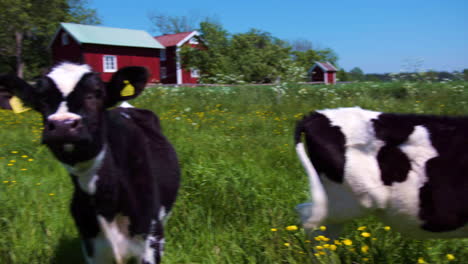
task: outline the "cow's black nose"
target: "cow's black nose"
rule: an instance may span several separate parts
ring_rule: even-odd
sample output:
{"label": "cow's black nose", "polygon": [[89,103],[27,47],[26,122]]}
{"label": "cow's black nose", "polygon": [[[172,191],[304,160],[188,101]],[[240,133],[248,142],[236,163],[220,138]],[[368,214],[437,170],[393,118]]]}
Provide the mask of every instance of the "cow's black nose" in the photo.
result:
{"label": "cow's black nose", "polygon": [[47,127],[48,131],[53,133],[66,136],[64,135],[76,134],[81,129],[82,125],[81,119],[66,119],[62,120],[49,120],[48,123]]}

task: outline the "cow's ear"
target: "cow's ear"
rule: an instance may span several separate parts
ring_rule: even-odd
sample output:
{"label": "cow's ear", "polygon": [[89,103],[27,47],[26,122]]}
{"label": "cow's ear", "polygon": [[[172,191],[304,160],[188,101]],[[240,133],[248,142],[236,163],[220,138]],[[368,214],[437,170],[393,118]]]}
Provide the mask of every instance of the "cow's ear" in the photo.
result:
{"label": "cow's ear", "polygon": [[147,69],[143,67],[137,67],[133,66],[123,68],[116,72],[112,77],[110,81],[107,85],[107,90],[106,102],[105,104],[107,108],[113,106],[120,101],[125,101],[136,97],[143,91],[149,77],[149,74]]}
{"label": "cow's ear", "polygon": [[35,108],[36,106],[37,98],[35,94],[33,86],[32,86],[22,79],[18,77],[14,74],[2,74],[0,77],[0,87],[6,90],[12,94],[20,98],[25,105],[30,106]]}

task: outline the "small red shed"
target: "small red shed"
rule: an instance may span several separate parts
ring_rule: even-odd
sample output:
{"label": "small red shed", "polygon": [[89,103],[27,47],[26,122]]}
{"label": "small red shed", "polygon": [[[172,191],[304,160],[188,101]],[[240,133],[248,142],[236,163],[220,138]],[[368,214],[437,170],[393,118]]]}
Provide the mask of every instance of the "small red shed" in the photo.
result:
{"label": "small red shed", "polygon": [[337,69],[329,62],[316,62],[308,71],[310,78],[311,82],[322,82],[326,84],[335,84],[336,82],[336,75]]}
{"label": "small red shed", "polygon": [[52,58],[54,63],[65,61],[80,63],[85,63],[91,66],[95,72],[99,72],[103,81],[109,81],[113,73],[119,69],[126,66],[142,66],[147,68],[151,74],[150,82],[160,82],[160,53],[165,48],[146,31],[138,30],[115,28],[68,23],[61,23],[60,26],[52,40],[50,46],[52,53]]}
{"label": "small red shed", "polygon": [[188,69],[181,65],[179,53],[182,46],[187,45],[194,47],[200,47],[199,33],[196,31],[192,31],[188,32],[185,32],[173,34],[167,34],[154,37],[157,41],[163,45],[166,49],[161,54],[161,82],[169,84],[193,84],[198,83],[200,77],[200,73],[198,69],[192,68]]}

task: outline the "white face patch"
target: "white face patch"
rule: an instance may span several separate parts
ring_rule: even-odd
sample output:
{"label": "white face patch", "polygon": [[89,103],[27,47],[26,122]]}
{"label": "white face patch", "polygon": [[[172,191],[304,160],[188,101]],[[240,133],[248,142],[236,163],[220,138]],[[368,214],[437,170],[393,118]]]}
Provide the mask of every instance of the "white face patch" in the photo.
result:
{"label": "white face patch", "polygon": [[69,112],[68,107],[66,101],[62,101],[57,110],[55,113],[47,117],[48,120],[51,121],[60,121],[71,120],[69,121],[77,120],[81,120],[81,116],[74,113]]}
{"label": "white face patch", "polygon": [[52,79],[55,83],[57,87],[62,94],[64,98],[70,94],[76,86],[79,81],[80,81],[84,74],[91,72],[90,66],[86,65],[82,65],[70,63],[66,62],[68,63],[63,63],[54,68],[47,76]]}

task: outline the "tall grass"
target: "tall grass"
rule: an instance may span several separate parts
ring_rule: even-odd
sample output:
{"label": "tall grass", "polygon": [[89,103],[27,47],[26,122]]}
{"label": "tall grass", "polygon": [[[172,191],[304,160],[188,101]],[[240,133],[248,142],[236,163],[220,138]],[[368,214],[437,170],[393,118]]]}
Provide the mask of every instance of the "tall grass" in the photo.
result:
{"label": "tall grass", "polygon": [[[294,207],[308,200],[307,178],[294,153],[292,137],[295,122],[305,114],[316,109],[349,106],[356,106],[381,111],[459,115],[468,114],[468,83],[438,84],[396,83],[381,84],[367,83],[327,86],[283,86],[279,87],[257,86],[180,88],[152,87],[131,103],[139,107],[150,109],[159,115],[165,134],[176,147],[182,168],[183,180],[179,197],[167,227],[167,242],[164,263],[267,263],[400,263],[464,263],[468,258],[468,240],[438,240],[420,241],[407,239],[371,218],[361,219],[348,225],[342,239],[336,241],[309,241],[301,228],[289,231],[286,226],[300,225]],[[0,111],[1,140],[0,145],[0,263],[83,263],[79,241],[68,208],[72,187],[66,172],[39,142],[41,125],[39,115],[31,112],[17,115],[7,111]],[[362,232],[368,232],[371,237],[363,237]]]}

